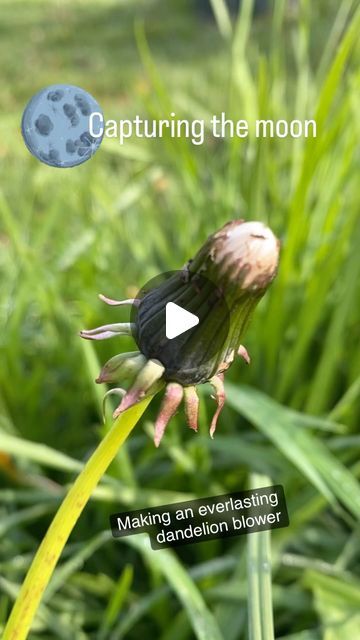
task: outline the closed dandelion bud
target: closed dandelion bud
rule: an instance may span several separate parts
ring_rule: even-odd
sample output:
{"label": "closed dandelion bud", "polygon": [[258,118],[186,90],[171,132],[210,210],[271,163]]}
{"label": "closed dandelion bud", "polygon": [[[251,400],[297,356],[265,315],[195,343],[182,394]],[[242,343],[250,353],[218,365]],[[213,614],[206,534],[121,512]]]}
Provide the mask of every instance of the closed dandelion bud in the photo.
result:
{"label": "closed dandelion bud", "polygon": [[[209,381],[214,390],[217,409],[210,426],[210,435],[214,434],[218,417],[225,401],[224,373],[238,354],[249,364],[250,358],[241,341],[256,306],[276,275],[279,256],[279,242],[270,229],[260,222],[247,222],[235,219],[210,236],[192,260],[180,271],[171,273],[167,278],[148,290],[142,291],[136,300],[118,301],[101,296],[102,300],[113,306],[132,303],[133,312],[132,322],[128,324],[108,325],[93,330],[81,332],[82,337],[95,340],[132,333],[140,352],[115,356],[102,369],[97,382],[116,382],[136,376],[134,382],[123,398],[114,415],[118,415],[146,395],[157,392],[165,383],[166,390],[155,426],[155,444],[159,444],[167,424],[176,411],[180,403],[184,399],[186,420],[191,429],[197,431],[198,405],[196,385]],[[182,307],[198,319],[197,326],[169,340],[166,335],[165,309],[170,302]]]}
{"label": "closed dandelion bud", "polygon": [[[171,277],[143,297],[138,307],[135,324],[135,336],[140,349],[147,357],[159,360],[165,366],[164,379],[186,385],[203,383],[230,365],[240,345],[240,341],[257,304],[276,274],[280,244],[270,229],[260,222],[246,222],[238,220],[229,223],[210,237],[196,255],[182,271],[174,272]],[[190,332],[185,333],[174,341],[167,340],[165,333],[164,310],[168,302],[175,302],[199,318],[199,325]]]}
{"label": "closed dandelion bud", "polygon": [[[219,370],[225,370],[232,362],[236,353],[243,356],[246,361],[248,357],[246,350],[241,344],[241,340],[245,332],[255,308],[276,275],[279,256],[279,242],[270,229],[260,222],[246,222],[238,220],[229,223],[220,230],[211,236],[195,257],[189,268],[192,273],[200,272],[220,289],[225,299],[229,319],[228,334],[211,363],[213,368],[209,372],[208,379]],[[209,340],[212,327],[217,325],[215,319],[209,322]]]}

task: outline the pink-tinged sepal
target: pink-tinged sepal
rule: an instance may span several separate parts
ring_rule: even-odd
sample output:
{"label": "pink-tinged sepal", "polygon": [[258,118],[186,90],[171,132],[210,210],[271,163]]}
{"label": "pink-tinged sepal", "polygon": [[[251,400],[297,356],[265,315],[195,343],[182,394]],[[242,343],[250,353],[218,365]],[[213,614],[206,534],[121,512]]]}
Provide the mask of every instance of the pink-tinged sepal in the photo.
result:
{"label": "pink-tinged sepal", "polygon": [[215,399],[217,403],[217,408],[211,422],[210,431],[210,435],[213,439],[216,428],[218,419],[221,412],[225,403],[226,395],[225,397],[224,380],[224,373],[219,373],[209,380],[209,381],[215,392]]}
{"label": "pink-tinged sepal", "polygon": [[80,336],[85,339],[92,340],[101,340],[111,338],[116,336],[125,335],[131,336],[135,326],[131,323],[116,323],[114,324],[109,324],[105,325],[89,330],[84,330],[80,331]]}
{"label": "pink-tinged sepal", "polygon": [[237,352],[238,356],[242,357],[245,362],[249,365],[251,361],[251,359],[246,348],[242,345],[240,345]]}
{"label": "pink-tinged sepal", "polygon": [[141,400],[147,395],[156,392],[162,386],[160,380],[162,377],[165,369],[159,361],[149,359],[139,372],[133,384],[127,392],[122,401],[115,411],[113,417],[115,418],[123,412]]}
{"label": "pink-tinged sepal", "polygon": [[165,431],[167,425],[176,412],[182,400],[184,390],[181,384],[172,382],[167,384],[164,396],[161,405],[160,410],[155,423],[154,443],[156,447],[158,447]]}
{"label": "pink-tinged sepal", "polygon": [[112,299],[102,294],[99,294],[98,296],[100,300],[111,306],[119,306],[134,305],[132,304],[138,305],[141,301],[137,299],[127,299],[119,301],[117,300]]}
{"label": "pink-tinged sepal", "polygon": [[199,430],[198,429],[199,403],[199,398],[195,386],[184,387],[184,389],[185,414],[188,426],[195,431]]}

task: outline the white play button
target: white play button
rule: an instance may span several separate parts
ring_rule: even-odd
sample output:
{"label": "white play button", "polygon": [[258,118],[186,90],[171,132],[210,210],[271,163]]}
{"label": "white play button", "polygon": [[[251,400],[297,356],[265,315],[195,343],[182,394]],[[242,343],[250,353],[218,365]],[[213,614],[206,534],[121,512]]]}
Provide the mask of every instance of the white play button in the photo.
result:
{"label": "white play button", "polygon": [[172,339],[191,329],[199,323],[199,319],[196,315],[189,312],[180,306],[172,302],[166,303],[166,336],[168,339]]}

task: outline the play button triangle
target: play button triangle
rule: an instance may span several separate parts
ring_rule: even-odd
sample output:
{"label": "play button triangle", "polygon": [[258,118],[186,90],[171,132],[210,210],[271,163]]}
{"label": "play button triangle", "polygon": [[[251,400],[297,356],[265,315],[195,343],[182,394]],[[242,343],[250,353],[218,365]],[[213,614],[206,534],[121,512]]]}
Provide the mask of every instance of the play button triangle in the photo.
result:
{"label": "play button triangle", "polygon": [[180,306],[172,302],[166,303],[166,336],[168,339],[172,339],[191,329],[199,323],[199,318]]}

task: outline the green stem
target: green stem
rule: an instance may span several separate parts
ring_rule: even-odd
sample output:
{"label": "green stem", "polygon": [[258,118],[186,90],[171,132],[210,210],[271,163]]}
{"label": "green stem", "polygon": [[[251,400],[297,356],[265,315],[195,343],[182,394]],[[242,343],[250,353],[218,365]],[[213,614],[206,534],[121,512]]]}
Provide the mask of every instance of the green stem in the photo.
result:
{"label": "green stem", "polygon": [[26,638],[44,591],[48,584],[63,549],[77,521],[97,484],[114,458],[119,448],[130,434],[153,397],[149,396],[120,415],[88,461],[64,499],[38,549],[21,588],[4,631],[3,640],[22,640]]}

